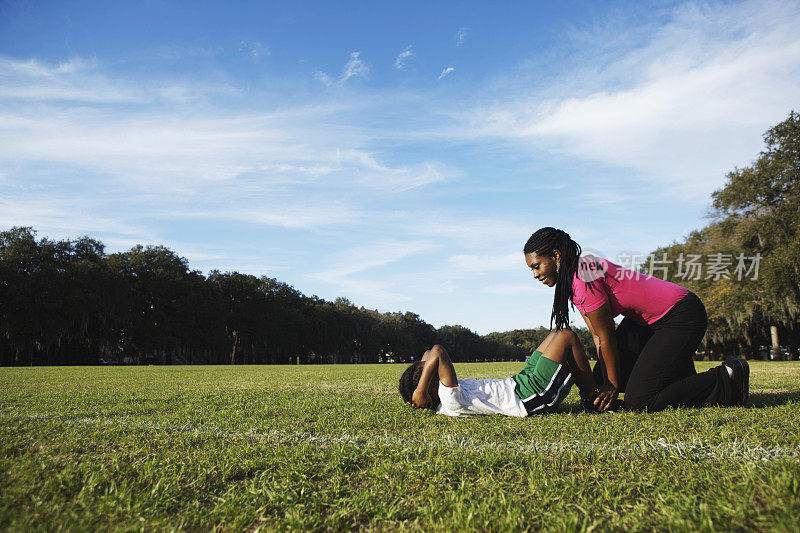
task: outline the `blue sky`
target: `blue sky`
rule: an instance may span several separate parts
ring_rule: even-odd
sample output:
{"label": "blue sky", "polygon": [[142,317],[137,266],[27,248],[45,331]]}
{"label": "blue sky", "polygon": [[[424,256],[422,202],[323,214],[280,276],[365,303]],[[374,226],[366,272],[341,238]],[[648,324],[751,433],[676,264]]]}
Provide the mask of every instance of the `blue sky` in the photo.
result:
{"label": "blue sky", "polygon": [[567,230],[582,246],[613,259],[622,253],[647,253],[705,225],[710,193],[724,184],[726,171],[751,163],[762,147],[762,134],[800,104],[800,4],[796,2],[106,2],[20,2],[0,1],[0,228],[29,224],[50,238],[96,237],[113,252],[138,244],[165,244],[187,258],[192,268],[264,274],[329,300],[343,295],[356,304],[387,311],[413,311],[434,325],[461,324],[481,333],[548,324],[553,292],[531,278],[520,251],[529,234],[546,224]]}

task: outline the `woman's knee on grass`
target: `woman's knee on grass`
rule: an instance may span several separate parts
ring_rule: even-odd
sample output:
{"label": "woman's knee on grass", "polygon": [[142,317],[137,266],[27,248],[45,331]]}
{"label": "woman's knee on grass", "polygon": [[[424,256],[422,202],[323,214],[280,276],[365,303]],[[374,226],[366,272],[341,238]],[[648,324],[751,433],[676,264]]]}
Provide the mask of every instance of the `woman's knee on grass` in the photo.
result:
{"label": "woman's knee on grass", "polygon": [[624,405],[626,410],[637,411],[647,411],[651,412],[655,410],[654,405],[658,395],[657,393],[648,395],[631,389],[630,383],[625,391]]}

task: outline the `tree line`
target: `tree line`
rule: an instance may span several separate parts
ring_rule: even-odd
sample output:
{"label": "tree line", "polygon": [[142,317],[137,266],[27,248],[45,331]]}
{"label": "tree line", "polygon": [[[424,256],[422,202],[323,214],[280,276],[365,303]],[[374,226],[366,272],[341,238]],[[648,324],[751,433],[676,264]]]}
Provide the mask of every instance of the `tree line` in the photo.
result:
{"label": "tree line", "polygon": [[[642,266],[649,273],[679,283],[696,293],[706,305],[710,322],[705,342],[709,351],[751,357],[759,357],[759,347],[780,344],[788,347],[791,355],[796,358],[800,337],[800,175],[800,114],[792,110],[784,121],[769,129],[764,135],[765,147],[751,165],[729,172],[724,186],[712,194],[711,223],[699,230],[693,231],[683,240],[657,249],[651,255],[655,260]],[[712,272],[689,268],[693,258],[696,265],[716,266]],[[663,257],[668,263],[660,264]]]}
{"label": "tree line", "polygon": [[54,365],[111,363],[156,364],[272,364],[408,362],[436,342],[446,345],[456,361],[521,360],[548,334],[545,328],[482,336],[462,326],[446,326],[436,329],[412,312],[384,313],[356,306],[342,297],[332,302],[306,295],[273,278],[213,270],[206,276],[189,268],[188,261],[164,246],[136,246],[125,252],[106,254],[104,244],[87,236],[74,240],[39,239],[31,227],[15,227],[0,233],[0,365]]}

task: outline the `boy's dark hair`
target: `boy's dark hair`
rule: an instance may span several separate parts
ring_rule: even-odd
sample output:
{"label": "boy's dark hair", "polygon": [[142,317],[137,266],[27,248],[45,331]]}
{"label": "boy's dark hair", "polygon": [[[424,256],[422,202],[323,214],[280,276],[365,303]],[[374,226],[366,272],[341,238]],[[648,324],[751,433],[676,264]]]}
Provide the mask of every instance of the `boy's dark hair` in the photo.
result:
{"label": "boy's dark hair", "polygon": [[424,366],[424,361],[416,361],[409,366],[404,372],[400,378],[399,383],[399,391],[402,397],[405,402],[411,402],[414,391],[419,383]]}
{"label": "boy's dark hair", "polygon": [[538,255],[551,255],[555,249],[561,252],[561,265],[557,276],[551,320],[551,329],[554,321],[556,330],[568,328],[569,316],[568,304],[573,294],[572,289],[572,280],[578,268],[581,252],[581,248],[567,233],[562,230],[550,227],[544,227],[535,232],[528,240],[525,245],[523,251],[526,254],[534,252]]}

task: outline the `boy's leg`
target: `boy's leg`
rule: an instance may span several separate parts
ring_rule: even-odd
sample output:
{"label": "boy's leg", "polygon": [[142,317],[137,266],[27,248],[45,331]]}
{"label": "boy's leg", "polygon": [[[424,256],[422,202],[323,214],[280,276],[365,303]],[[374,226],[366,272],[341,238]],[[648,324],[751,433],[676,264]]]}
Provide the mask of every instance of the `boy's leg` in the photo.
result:
{"label": "boy's leg", "polygon": [[543,354],[551,342],[557,335],[559,332],[555,331],[551,331],[548,335],[540,344],[535,350]]}
{"label": "boy's leg", "polygon": [[562,365],[566,364],[570,369],[576,383],[581,391],[582,395],[588,395],[596,386],[591,367],[582,344],[573,331],[568,329],[565,329],[551,333],[546,340],[547,344],[543,351],[543,356]]}
{"label": "boy's leg", "polygon": [[532,372],[535,368],[538,361],[542,355],[543,350],[546,348],[557,332],[553,331],[546,337],[534,351],[534,352],[530,354],[525,364],[520,373]]}
{"label": "boy's leg", "polygon": [[589,364],[582,346],[572,330],[566,329],[551,333],[539,347],[544,352],[533,365],[526,365],[522,372],[514,377],[517,382],[517,391],[529,413],[541,412],[560,403],[567,394],[574,379],[578,379],[581,390],[592,391],[594,386]]}

